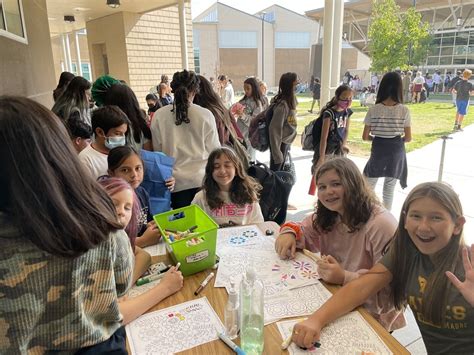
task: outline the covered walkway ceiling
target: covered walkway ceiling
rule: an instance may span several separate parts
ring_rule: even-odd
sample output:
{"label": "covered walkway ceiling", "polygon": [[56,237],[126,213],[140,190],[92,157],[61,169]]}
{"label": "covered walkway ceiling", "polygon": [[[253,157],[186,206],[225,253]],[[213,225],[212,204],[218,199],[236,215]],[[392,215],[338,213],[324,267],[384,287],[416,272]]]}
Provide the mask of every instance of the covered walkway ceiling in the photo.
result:
{"label": "covered walkway ceiling", "polygon": [[[177,4],[177,0],[120,0],[121,5],[117,8],[112,8],[107,5],[105,0],[46,0],[47,6],[47,12],[49,23],[51,36],[55,36],[76,30],[82,29],[86,27],[86,22],[95,19],[110,15],[119,12],[123,12],[144,13],[163,8]],[[64,21],[64,15],[74,15],[75,19],[75,23],[68,23]],[[191,0],[184,0],[188,2]]]}

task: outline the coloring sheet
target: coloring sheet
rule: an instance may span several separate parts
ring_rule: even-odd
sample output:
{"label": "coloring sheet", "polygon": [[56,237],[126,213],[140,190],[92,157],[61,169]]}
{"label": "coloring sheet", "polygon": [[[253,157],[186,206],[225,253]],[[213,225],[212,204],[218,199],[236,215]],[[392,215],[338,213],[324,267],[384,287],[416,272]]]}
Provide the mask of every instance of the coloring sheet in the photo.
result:
{"label": "coloring sheet", "polygon": [[245,272],[247,266],[251,264],[258,270],[258,275],[265,285],[265,297],[269,297],[294,288],[314,284],[318,282],[317,266],[313,261],[301,253],[297,253],[295,259],[291,260],[281,260],[274,250],[260,250],[228,247],[221,250],[219,265],[216,279],[214,287],[229,287],[230,278],[233,277],[236,283],[239,284],[243,273]]}
{"label": "coloring sheet", "polygon": [[161,279],[158,279],[146,284],[139,286],[133,285],[129,291],[127,295],[130,298],[134,298],[144,293],[149,290],[150,290],[160,283]]}
{"label": "coloring sheet", "polygon": [[242,226],[218,229],[217,234],[217,240],[216,253],[220,256],[223,249],[230,247],[248,247],[253,248],[257,247],[261,250],[273,250],[275,241],[274,237],[265,235],[254,225],[250,225],[246,226]]}
{"label": "coloring sheet", "polygon": [[206,296],[198,299],[180,304],[164,309],[146,314],[140,317],[126,326],[126,331],[129,344],[130,344],[131,354],[164,355],[171,354],[189,349],[208,342],[218,339],[217,332],[224,332],[224,327],[219,318],[209,303]]}
{"label": "coloring sheet", "polygon": [[301,287],[286,291],[274,296],[265,298],[264,303],[264,323],[269,324],[283,318],[308,315],[311,314],[319,308],[326,300],[330,298],[331,294],[319,281],[317,284]]}
{"label": "coloring sheet", "polygon": [[[304,350],[292,343],[288,349],[290,354],[304,355],[309,354],[366,354],[370,353],[377,354],[392,354],[390,350],[365,320],[358,312],[354,311],[331,323],[322,330],[320,339],[321,347]],[[294,324],[300,320],[289,320],[276,323],[283,339],[287,339],[292,332]]]}
{"label": "coloring sheet", "polygon": [[165,242],[162,240],[160,240],[160,242],[154,245],[152,245],[144,248],[142,249],[150,254],[150,256],[165,255],[166,253],[166,249]]}

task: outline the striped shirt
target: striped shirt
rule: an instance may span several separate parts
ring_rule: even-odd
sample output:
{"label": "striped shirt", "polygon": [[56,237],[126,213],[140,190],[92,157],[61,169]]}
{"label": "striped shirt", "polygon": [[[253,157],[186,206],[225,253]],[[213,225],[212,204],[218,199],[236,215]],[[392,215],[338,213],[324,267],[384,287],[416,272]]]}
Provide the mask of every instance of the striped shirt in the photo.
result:
{"label": "striped shirt", "polygon": [[404,127],[411,127],[411,122],[410,113],[407,107],[402,104],[397,104],[393,106],[387,106],[381,103],[379,103],[369,108],[369,109],[364,120],[364,124],[370,127],[370,133],[372,136],[384,138],[392,138],[404,135]]}

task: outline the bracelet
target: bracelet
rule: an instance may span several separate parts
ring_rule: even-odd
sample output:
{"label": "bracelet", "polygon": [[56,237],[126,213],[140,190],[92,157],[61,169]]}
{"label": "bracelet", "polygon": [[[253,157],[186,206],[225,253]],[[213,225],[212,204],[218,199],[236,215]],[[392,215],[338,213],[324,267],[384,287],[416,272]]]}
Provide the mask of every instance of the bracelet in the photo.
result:
{"label": "bracelet", "polygon": [[280,226],[280,231],[281,233],[284,228],[288,228],[292,230],[293,233],[294,231],[295,237],[295,238],[297,241],[301,239],[303,233],[301,228],[297,223],[293,222],[287,222]]}

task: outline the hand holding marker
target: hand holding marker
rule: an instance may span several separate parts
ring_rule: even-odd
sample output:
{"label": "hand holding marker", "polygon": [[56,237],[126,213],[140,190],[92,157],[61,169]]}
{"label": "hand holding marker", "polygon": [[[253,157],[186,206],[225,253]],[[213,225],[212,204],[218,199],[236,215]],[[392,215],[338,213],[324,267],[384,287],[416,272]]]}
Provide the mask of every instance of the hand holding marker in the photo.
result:
{"label": "hand holding marker", "polygon": [[196,297],[214,276],[214,272],[211,272],[204,280],[196,290],[194,293],[194,294]]}
{"label": "hand holding marker", "polygon": [[[141,278],[136,281],[136,285],[139,286],[143,285],[162,278],[164,277],[166,273],[170,268],[163,270],[161,273],[149,275],[149,276]],[[180,266],[180,262],[178,262],[175,268],[175,271],[178,271]]]}

